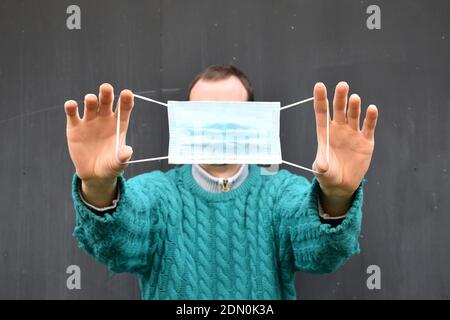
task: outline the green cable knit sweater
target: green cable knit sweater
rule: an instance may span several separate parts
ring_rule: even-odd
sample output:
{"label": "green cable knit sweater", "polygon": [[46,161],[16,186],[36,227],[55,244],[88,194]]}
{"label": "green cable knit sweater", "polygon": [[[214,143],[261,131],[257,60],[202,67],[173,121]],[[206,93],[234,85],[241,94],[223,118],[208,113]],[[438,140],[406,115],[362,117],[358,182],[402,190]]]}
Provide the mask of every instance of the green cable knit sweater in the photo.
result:
{"label": "green cable knit sweater", "polygon": [[295,272],[325,273],[334,271],[344,264],[351,255],[359,253],[359,237],[362,215],[363,181],[355,194],[352,206],[341,224],[335,227],[320,221],[317,205],[318,181],[314,178],[311,184],[306,178],[282,170],[274,175],[261,175],[259,166],[250,165],[248,178],[236,189],[223,193],[214,193],[203,190],[194,180],[191,173],[191,165],[183,165],[167,172],[155,171],[137,176],[127,180],[121,175],[118,181],[121,194],[118,204],[114,211],[101,216],[96,214],[83,203],[77,191],[79,179],[75,173],[72,186],[74,203],[77,215],[74,235],[79,241],[80,247],[115,272],[131,272],[138,277],[142,299],[296,299],[295,283]]}

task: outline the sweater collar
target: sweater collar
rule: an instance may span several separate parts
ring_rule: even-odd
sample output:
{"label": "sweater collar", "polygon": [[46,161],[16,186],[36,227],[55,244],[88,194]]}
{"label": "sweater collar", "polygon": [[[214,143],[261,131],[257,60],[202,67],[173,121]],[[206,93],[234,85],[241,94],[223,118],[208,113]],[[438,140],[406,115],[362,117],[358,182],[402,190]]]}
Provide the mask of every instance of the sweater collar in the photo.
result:
{"label": "sweater collar", "polygon": [[226,179],[222,178],[218,178],[211,175],[198,164],[194,164],[192,167],[192,176],[199,186],[206,191],[211,192],[224,192],[236,189],[238,187],[244,182],[247,177],[249,173],[248,165],[246,164],[241,165],[241,166],[237,173],[230,177]]}
{"label": "sweater collar", "polygon": [[182,183],[194,193],[198,196],[208,201],[215,202],[220,202],[227,201],[234,198],[244,195],[250,192],[255,185],[259,183],[260,169],[257,165],[251,164],[247,165],[248,171],[248,175],[239,186],[234,188],[227,192],[210,192],[203,189],[196,181],[193,177],[192,170],[193,164],[186,164],[181,167],[181,175]]}

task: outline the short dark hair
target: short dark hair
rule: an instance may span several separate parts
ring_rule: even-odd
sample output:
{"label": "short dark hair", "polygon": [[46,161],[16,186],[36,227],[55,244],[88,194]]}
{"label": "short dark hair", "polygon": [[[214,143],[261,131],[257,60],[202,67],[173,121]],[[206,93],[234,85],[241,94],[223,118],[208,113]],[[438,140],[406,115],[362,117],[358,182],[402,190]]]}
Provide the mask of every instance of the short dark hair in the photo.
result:
{"label": "short dark hair", "polygon": [[237,77],[241,82],[245,88],[247,92],[247,101],[254,101],[254,94],[250,82],[247,77],[243,72],[233,65],[229,64],[223,64],[221,65],[212,65],[208,67],[204,70],[195,76],[195,77],[191,82],[188,88],[187,93],[187,100],[189,100],[191,91],[194,86],[199,80],[214,81],[223,80],[233,76]]}

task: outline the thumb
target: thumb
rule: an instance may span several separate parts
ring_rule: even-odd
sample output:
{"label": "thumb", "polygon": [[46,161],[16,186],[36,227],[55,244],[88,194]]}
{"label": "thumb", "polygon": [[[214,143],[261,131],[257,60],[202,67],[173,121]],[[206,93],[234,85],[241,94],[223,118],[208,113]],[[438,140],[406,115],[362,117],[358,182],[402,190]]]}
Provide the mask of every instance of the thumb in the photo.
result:
{"label": "thumb", "polygon": [[328,163],[323,155],[319,154],[316,158],[313,164],[313,170],[314,170],[322,174],[323,173],[327,172],[329,168],[329,164]]}
{"label": "thumb", "polygon": [[133,151],[132,147],[127,145],[123,145],[119,150],[117,156],[117,161],[121,164],[125,164],[125,162],[129,161],[131,158]]}

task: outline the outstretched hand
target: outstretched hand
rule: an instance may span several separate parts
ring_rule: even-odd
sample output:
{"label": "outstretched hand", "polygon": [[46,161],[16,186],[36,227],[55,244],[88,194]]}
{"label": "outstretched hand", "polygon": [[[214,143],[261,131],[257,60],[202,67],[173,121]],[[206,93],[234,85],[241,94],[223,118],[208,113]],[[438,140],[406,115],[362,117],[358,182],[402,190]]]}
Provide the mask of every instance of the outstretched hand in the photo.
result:
{"label": "outstretched hand", "polygon": [[[112,85],[104,83],[100,86],[99,95],[89,94],[85,96],[83,117],[80,119],[77,101],[70,100],[65,103],[65,109],[67,120],[66,134],[69,152],[78,176],[82,181],[81,188],[84,198],[90,203],[96,206],[101,207],[110,205],[116,191],[117,178],[126,165],[126,161],[132,157],[132,150],[130,146],[125,145],[127,128],[134,101],[134,94],[129,90],[122,90],[115,109],[113,112],[114,95]],[[116,131],[119,106],[120,108],[120,125],[119,142],[120,148],[116,155]]]}
{"label": "outstretched hand", "polygon": [[121,127],[120,138],[122,146],[116,158],[116,131],[118,112],[117,108],[113,112],[113,104],[114,100],[113,87],[109,84],[104,83],[100,86],[98,98],[95,94],[89,94],[85,96],[84,105],[84,115],[81,119],[78,112],[78,106],[76,101],[70,100],[65,103],[65,108],[67,119],[67,139],[70,155],[76,169],[78,176],[85,181],[94,180],[111,179],[117,177],[126,165],[122,164],[131,158],[132,151],[131,147],[124,145],[130,115],[133,105],[133,93],[129,90],[123,90],[120,95],[117,105],[121,110],[120,118],[121,122]]}
{"label": "outstretched hand", "polygon": [[352,94],[348,100],[349,85],[341,81],[336,87],[333,102],[333,119],[329,119],[329,163],[326,156],[327,144],[327,115],[328,103],[326,87],[323,83],[317,83],[314,88],[314,104],[318,145],[316,158],[313,164],[313,169],[319,173],[315,175],[322,189],[321,201],[325,211],[331,215],[339,215],[345,213],[351,202],[352,196],[360,184],[369,167],[374,149],[374,136],[378,115],[377,107],[370,105],[367,109],[362,127],[360,127],[361,99],[357,94]]}

